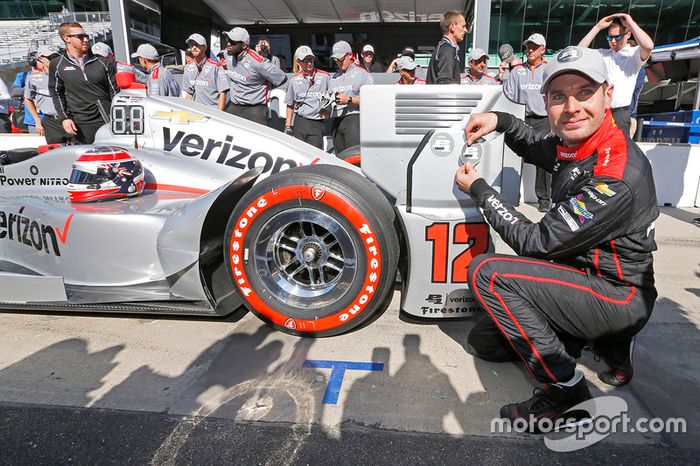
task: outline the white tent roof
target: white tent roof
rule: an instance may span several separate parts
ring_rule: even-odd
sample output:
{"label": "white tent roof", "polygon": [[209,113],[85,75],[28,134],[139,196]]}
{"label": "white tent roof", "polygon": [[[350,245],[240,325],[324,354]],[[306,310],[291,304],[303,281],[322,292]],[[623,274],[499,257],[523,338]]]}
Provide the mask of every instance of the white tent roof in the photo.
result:
{"label": "white tent roof", "polygon": [[450,10],[465,11],[470,0],[432,0],[428,2],[415,0],[248,0],[204,0],[223,20],[232,25],[259,24],[337,23],[424,22],[438,22],[444,12]]}

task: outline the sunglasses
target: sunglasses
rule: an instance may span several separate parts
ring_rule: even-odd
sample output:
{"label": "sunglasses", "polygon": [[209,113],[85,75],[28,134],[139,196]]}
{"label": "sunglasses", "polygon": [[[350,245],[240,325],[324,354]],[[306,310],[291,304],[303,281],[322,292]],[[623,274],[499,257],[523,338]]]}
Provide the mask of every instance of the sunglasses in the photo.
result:
{"label": "sunglasses", "polygon": [[76,38],[82,41],[85,40],[89,40],[89,36],[86,34],[67,34],[67,36],[72,38]]}
{"label": "sunglasses", "polygon": [[625,35],[626,34],[620,34],[615,36],[607,35],[606,37],[609,42],[613,40],[620,42]]}

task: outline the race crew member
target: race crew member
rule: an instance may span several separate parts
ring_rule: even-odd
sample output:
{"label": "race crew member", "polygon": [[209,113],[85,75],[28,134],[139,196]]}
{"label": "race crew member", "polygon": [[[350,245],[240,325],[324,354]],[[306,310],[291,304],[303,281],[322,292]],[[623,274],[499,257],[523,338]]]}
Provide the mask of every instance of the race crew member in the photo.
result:
{"label": "race crew member", "polygon": [[261,37],[257,42],[255,47],[255,51],[261,56],[269,60],[275,66],[282,69],[279,58],[271,53],[271,45],[269,39],[266,37]]}
{"label": "race crew member", "polygon": [[112,98],[119,92],[114,64],[99,56],[93,55],[89,49],[89,37],[78,22],[61,23],[58,29],[59,35],[66,45],[66,49],[55,59],[51,61],[49,69],[49,88],[58,117],[65,131],[83,144],[89,144],[93,142],[98,129],[106,123],[105,118],[109,116]]}
{"label": "race crew member", "polygon": [[459,84],[461,68],[458,43],[462,41],[467,33],[467,29],[465,17],[462,12],[454,11],[448,11],[443,16],[440,22],[440,26],[443,36],[434,51],[429,62],[426,80],[428,84]]}
{"label": "race crew member", "polygon": [[[652,38],[636,24],[629,14],[621,13],[605,17],[597,23],[578,45],[582,47],[588,47],[600,31],[607,29],[607,41],[610,49],[598,49],[605,61],[611,82],[616,87],[613,94],[612,113],[617,125],[629,135],[631,122],[630,107],[638,74],[650,56],[654,45]],[[632,33],[639,46],[632,47],[628,42]]]}
{"label": "race crew member", "polygon": [[24,96],[27,109],[33,117],[36,124],[36,133],[45,137],[47,144],[59,144],[64,143],[71,139],[70,135],[66,133],[58,119],[57,114],[49,89],[49,80],[48,71],[51,60],[59,55],[59,50],[50,45],[41,45],[36,54],[36,70],[29,75],[24,89]]}
{"label": "race crew member", "polygon": [[397,61],[395,66],[400,76],[400,78],[397,84],[404,85],[421,85],[427,82],[423,79],[415,77],[415,72],[417,65],[410,56],[402,56]]}
{"label": "race crew member", "polygon": [[359,118],[360,108],[360,89],[363,85],[374,84],[372,75],[363,68],[355,64],[355,57],[349,44],[345,41],[339,41],[333,45],[331,57],[335,60],[338,69],[336,73],[332,75],[329,90],[336,92],[336,113],[333,122],[333,138],[335,153],[339,154],[344,150],[360,143],[360,122]]}
{"label": "race crew member", "polygon": [[[535,32],[522,43],[526,50],[527,62],[521,67],[514,68],[504,83],[504,94],[514,102],[526,105],[525,114],[525,122],[539,131],[546,132],[550,130],[549,121],[540,89],[543,81],[543,71],[545,67],[545,63],[542,57],[546,49],[546,42],[544,36]],[[535,190],[538,200],[538,211],[543,212],[548,212],[551,202],[551,175],[540,167],[536,167]]]}
{"label": "race crew member", "polygon": [[595,50],[568,46],[545,69],[542,91],[554,133],[540,132],[511,115],[498,112],[472,115],[466,129],[468,144],[493,131],[504,132],[507,145],[526,160],[554,173],[553,194],[555,206],[536,224],[524,217],[481,177],[475,168],[467,163],[456,172],[458,188],[474,196],[491,226],[518,255],[483,254],[469,264],[469,285],[490,319],[478,323],[468,338],[473,353],[487,360],[503,360],[505,345],[510,347],[544,388],[535,391],[535,396],[525,402],[505,405],[500,416],[509,419],[556,418],[571,407],[591,397],[583,375],[575,366],[584,342],[594,342],[594,351],[612,367],[598,376],[606,383],[619,386],[631,380],[630,342],[649,319],[657,294],[655,290],[652,251],[656,250],[653,224],[659,213],[650,163],[640,149],[614,123],[610,109],[614,86],[608,85],[605,62]]}
{"label": "race crew member", "polygon": [[227,50],[227,74],[229,81],[231,102],[226,111],[232,114],[267,126],[268,96],[270,85],[274,87],[282,85],[287,79],[286,75],[279,67],[274,65],[268,60],[249,48],[250,37],[246,29],[238,27],[223,33],[228,37]]}
{"label": "race crew member", "polygon": [[148,78],[147,74],[132,65],[116,60],[113,52],[110,46],[102,42],[96,42],[91,48],[92,54],[104,57],[109,61],[115,64],[117,83],[121,89],[136,88],[145,88]]}
{"label": "race crew member", "polygon": [[316,69],[314,63],[315,57],[310,47],[303,45],[296,49],[294,57],[301,70],[291,78],[287,88],[285,102],[287,106],[285,126],[285,132],[318,148],[323,150],[323,142],[324,120],[328,118],[328,112],[322,112],[320,96],[328,91],[330,80],[330,74],[324,71]]}
{"label": "race crew member", "polygon": [[184,67],[183,84],[186,99],[212,106],[216,106],[221,111],[225,110],[226,103],[229,86],[225,71],[219,62],[208,58],[206,42],[202,35],[195,33],[190,35],[186,42],[193,57],[193,61]]}
{"label": "race crew member", "polygon": [[376,62],[376,55],[374,47],[369,44],[367,44],[362,47],[360,62],[359,65],[369,72],[371,73],[374,72],[379,73],[383,72],[382,68],[380,64]]}
{"label": "race crew member", "polygon": [[153,45],[149,44],[141,44],[131,56],[133,58],[138,58],[140,65],[149,73],[146,85],[146,93],[150,96],[167,96],[180,97],[180,87],[178,83],[169,71],[163,67],[160,62],[160,55]]}
{"label": "race crew member", "polygon": [[470,54],[468,62],[468,72],[461,77],[461,84],[482,85],[498,85],[499,83],[495,78],[485,73],[489,56],[483,49],[478,48],[474,48]]}

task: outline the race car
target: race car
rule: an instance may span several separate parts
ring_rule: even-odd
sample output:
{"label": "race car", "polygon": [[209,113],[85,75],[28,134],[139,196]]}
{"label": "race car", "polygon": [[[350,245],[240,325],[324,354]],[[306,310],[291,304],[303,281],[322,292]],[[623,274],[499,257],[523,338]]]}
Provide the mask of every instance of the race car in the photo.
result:
{"label": "race car", "polygon": [[[521,161],[504,146],[502,135],[467,147],[463,130],[471,112],[498,110],[522,115],[523,107],[507,100],[497,86],[374,86],[362,87],[361,146],[352,157],[356,164],[322,151],[278,131],[184,99],[120,93],[113,99],[110,123],[99,130],[94,145],[68,145],[47,150],[22,147],[21,139],[0,138],[0,309],[183,314],[222,316],[244,306],[280,331],[302,336],[326,336],[344,333],[370,320],[387,307],[396,285],[401,291],[401,312],[420,318],[464,317],[478,307],[467,289],[467,266],[474,256],[494,249],[489,229],[473,199],[456,188],[453,175],[461,162],[478,163],[482,175],[514,202],[518,201]],[[140,162],[142,169],[139,187],[94,203],[70,190],[85,174],[78,169],[85,160],[113,160],[116,155]],[[93,171],[87,188],[108,191],[103,183],[130,171],[107,164]]]}

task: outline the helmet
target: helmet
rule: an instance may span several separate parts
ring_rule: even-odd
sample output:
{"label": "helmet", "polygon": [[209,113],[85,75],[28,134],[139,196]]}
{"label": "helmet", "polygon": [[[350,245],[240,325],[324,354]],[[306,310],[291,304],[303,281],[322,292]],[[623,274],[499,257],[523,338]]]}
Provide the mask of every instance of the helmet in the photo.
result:
{"label": "helmet", "polygon": [[144,187],[144,172],[141,162],[136,159],[123,149],[118,147],[97,147],[82,154],[74,163],[67,191],[72,202],[93,202],[137,196],[141,193]]}

